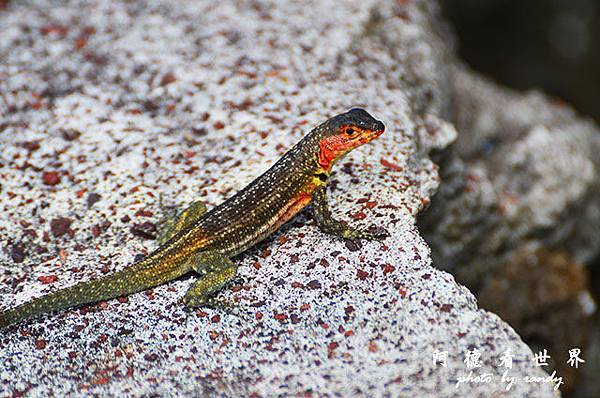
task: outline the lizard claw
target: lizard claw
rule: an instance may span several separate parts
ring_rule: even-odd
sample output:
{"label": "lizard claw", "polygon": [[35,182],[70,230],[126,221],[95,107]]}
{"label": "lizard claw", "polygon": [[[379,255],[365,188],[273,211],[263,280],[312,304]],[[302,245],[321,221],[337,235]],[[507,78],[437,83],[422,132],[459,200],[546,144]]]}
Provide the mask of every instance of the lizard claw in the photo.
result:
{"label": "lizard claw", "polygon": [[345,232],[343,237],[354,242],[355,244],[361,239],[372,241],[375,240],[382,240],[390,235],[384,229],[377,228],[377,230],[366,230],[350,229]]}
{"label": "lizard claw", "polygon": [[206,304],[207,306],[216,310],[219,310],[225,313],[236,317],[244,321],[249,322],[251,319],[250,315],[245,311],[244,311],[242,306],[231,301],[223,299],[210,298]]}
{"label": "lizard claw", "polygon": [[200,299],[193,296],[186,296],[182,300],[187,309],[190,310],[200,307],[205,307],[224,312],[229,315],[235,316],[245,321],[251,320],[249,316],[246,312],[241,310],[241,306],[236,304],[231,301],[224,299],[219,299],[214,297],[210,297],[205,299]]}

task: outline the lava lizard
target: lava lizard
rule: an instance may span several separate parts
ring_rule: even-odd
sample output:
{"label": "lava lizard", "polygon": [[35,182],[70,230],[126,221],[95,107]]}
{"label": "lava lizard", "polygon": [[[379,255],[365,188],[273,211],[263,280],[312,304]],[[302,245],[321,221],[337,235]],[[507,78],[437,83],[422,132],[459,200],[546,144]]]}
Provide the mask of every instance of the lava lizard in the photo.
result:
{"label": "lava lizard", "polygon": [[267,237],[311,203],[315,221],[322,231],[348,239],[377,238],[381,236],[352,228],[332,217],[326,198],[326,187],[333,164],[351,150],[376,138],[384,132],[385,126],[364,110],[356,108],[331,118],[315,128],[284,155],[267,171],[225,202],[208,211],[202,202],[195,202],[164,224],[158,237],[159,247],[147,257],[116,273],[59,290],[0,313],[0,328],[48,312],[134,293],[168,282],[194,270],[200,277],[186,293],[183,300],[187,307],[210,306],[220,307],[223,303],[214,298],[215,294],[236,277],[237,267],[230,259]]}

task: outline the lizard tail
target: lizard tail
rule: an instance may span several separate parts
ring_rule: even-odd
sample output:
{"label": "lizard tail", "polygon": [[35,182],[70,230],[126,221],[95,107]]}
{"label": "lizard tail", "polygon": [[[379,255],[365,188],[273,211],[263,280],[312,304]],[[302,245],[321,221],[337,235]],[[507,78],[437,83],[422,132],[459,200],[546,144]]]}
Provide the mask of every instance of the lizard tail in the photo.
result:
{"label": "lizard tail", "polygon": [[183,258],[165,258],[164,253],[158,252],[141,261],[113,274],[90,281],[77,284],[71,287],[65,288],[41,297],[33,299],[12,309],[0,313],[0,329],[47,312],[65,309],[80,305],[114,298],[148,289],[179,277],[188,272],[189,268]]}

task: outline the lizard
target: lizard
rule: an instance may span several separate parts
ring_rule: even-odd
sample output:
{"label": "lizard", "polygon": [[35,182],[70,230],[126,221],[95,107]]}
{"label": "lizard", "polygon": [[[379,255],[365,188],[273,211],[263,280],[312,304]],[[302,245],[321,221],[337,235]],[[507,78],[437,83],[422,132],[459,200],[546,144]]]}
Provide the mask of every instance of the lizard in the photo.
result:
{"label": "lizard", "polygon": [[31,300],[0,313],[0,328],[46,313],[132,294],[160,285],[194,271],[199,277],[184,295],[183,302],[188,308],[207,307],[226,308],[226,302],[218,300],[215,295],[237,277],[237,266],[230,259],[266,238],[311,203],[314,221],[323,232],[348,239],[379,239],[385,235],[354,228],[334,218],[328,205],[326,189],[334,163],[353,149],[369,142],[381,135],[385,129],[384,124],[362,109],[354,108],[327,120],[313,129],[265,172],[240,191],[209,211],[201,201],[196,201],[163,224],[158,235],[158,248],[144,258],[121,270],[109,275],[76,284]]}

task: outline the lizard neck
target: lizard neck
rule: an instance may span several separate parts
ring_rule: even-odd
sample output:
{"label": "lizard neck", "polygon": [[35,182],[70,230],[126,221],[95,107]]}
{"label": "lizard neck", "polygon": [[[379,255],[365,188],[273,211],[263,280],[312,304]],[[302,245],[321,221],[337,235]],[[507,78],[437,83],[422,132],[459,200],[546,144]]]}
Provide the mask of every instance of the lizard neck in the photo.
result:
{"label": "lizard neck", "polygon": [[321,141],[319,144],[318,163],[322,169],[326,171],[326,172],[330,172],[336,157],[333,151],[327,145],[326,141]]}
{"label": "lizard neck", "polygon": [[337,137],[333,136],[322,140],[318,144],[319,147],[318,152],[318,164],[326,173],[330,173],[332,168],[335,161],[341,157],[347,152],[341,148]]}

